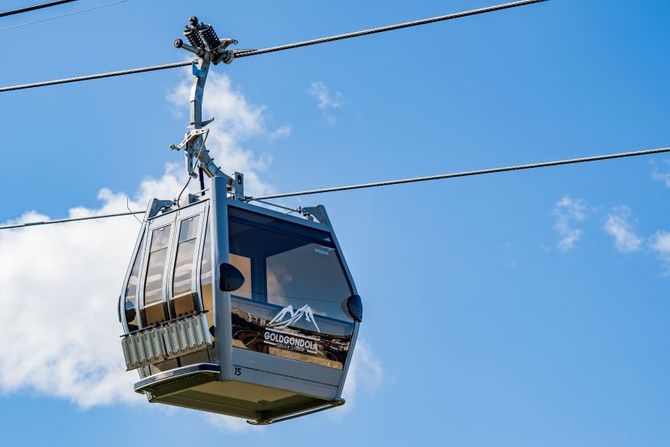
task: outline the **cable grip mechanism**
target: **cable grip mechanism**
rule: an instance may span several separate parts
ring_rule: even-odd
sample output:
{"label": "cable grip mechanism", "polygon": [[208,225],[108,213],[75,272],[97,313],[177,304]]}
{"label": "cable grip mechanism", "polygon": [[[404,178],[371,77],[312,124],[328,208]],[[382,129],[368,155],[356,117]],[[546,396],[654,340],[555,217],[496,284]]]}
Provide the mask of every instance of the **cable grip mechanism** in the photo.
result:
{"label": "cable grip mechanism", "polygon": [[227,176],[214,162],[207,149],[205,144],[209,131],[206,127],[214,119],[202,120],[204,89],[211,64],[215,65],[221,62],[229,64],[234,60],[234,52],[227,48],[231,45],[237,44],[237,40],[229,38],[220,39],[212,26],[199,21],[197,17],[192,16],[185,28],[183,34],[188,43],[179,38],[174,40],[174,47],[182,48],[196,55],[198,59],[192,63],[193,84],[190,97],[190,120],[184,139],[177,145],[170,145],[170,150],[184,150],[187,174],[192,178],[201,177],[201,186],[203,174],[209,177],[226,177],[230,194],[241,201],[244,196],[244,189],[243,174],[235,172],[234,177]]}
{"label": "cable grip mechanism", "polygon": [[234,45],[238,43],[236,39],[228,38],[220,39],[212,26],[199,21],[197,17],[192,16],[187,24],[183,33],[189,43],[187,45],[180,37],[174,41],[175,48],[182,48],[196,55],[200,58],[207,58],[215,65],[221,62],[228,64],[232,63],[234,59],[234,52],[228,49],[229,45]]}

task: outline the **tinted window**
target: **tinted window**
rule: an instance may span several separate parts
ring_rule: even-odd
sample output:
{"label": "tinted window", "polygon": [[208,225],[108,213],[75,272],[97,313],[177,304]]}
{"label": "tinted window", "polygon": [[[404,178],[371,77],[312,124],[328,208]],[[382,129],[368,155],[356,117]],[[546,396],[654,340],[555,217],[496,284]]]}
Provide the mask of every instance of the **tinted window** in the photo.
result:
{"label": "tinted window", "polygon": [[194,216],[183,221],[180,228],[173,280],[173,296],[177,296],[192,291],[192,277],[194,256],[197,245],[197,237],[200,220],[200,216]]}
{"label": "tinted window", "polygon": [[133,331],[138,328],[137,317],[137,295],[139,279],[139,273],[140,263],[144,248],[144,238],[143,238],[138,251],[133,262],[130,275],[124,293],[124,309],[129,331]]}
{"label": "tinted window", "polygon": [[162,287],[166,257],[170,234],[171,225],[152,230],[151,240],[144,294],[145,305],[147,305],[162,300]]}
{"label": "tinted window", "polygon": [[214,315],[212,287],[212,279],[211,258],[212,254],[211,249],[211,234],[209,229],[209,225],[207,225],[201,262],[201,273],[200,280],[201,286],[203,307],[206,313],[208,321],[208,326],[211,327],[214,325]]}
{"label": "tinted window", "polygon": [[284,307],[291,305],[294,309],[309,305],[315,314],[347,321],[352,319],[343,311],[342,304],[352,293],[346,276],[334,245],[328,233],[304,226],[262,215],[241,210],[230,208],[230,260],[246,277],[251,276],[251,285],[248,280],[242,288],[232,294],[247,298],[250,290],[253,300],[274,304]]}

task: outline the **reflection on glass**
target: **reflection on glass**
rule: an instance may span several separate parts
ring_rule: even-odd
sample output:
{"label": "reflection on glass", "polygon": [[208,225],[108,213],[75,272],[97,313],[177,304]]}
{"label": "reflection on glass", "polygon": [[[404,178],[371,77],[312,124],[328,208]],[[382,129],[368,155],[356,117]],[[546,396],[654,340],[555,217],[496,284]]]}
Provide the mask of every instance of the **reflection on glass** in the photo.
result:
{"label": "reflection on glass", "polygon": [[153,324],[165,319],[164,309],[157,304],[152,307],[152,304],[162,302],[162,287],[165,263],[166,259],[171,227],[173,225],[169,225],[153,230],[151,237],[151,241],[144,292],[145,309],[144,307],[146,324]]}
{"label": "reflection on glass", "polygon": [[192,282],[193,264],[195,252],[197,245],[197,239],[200,216],[196,216],[185,219],[181,224],[175,261],[173,281],[173,297],[172,308],[175,316],[179,316],[194,312],[196,309],[194,301],[195,295],[192,290],[191,286]]}
{"label": "reflection on glass", "polygon": [[149,304],[161,300],[162,296],[162,283],[164,271],[164,266],[167,253],[167,246],[169,241],[169,237],[171,225],[170,225],[153,230],[152,235],[145,287],[145,304]]}
{"label": "reflection on glass", "polygon": [[236,296],[243,298],[252,299],[251,277],[251,259],[247,257],[242,256],[230,253],[229,256],[229,263],[237,268],[242,274],[245,280],[242,286],[237,290],[232,293]]}
{"label": "reflection on glass", "polygon": [[124,292],[124,308],[126,317],[133,316],[133,317],[129,322],[127,318],[128,330],[131,332],[138,329],[137,314],[137,292],[139,280],[139,267],[144,247],[144,239],[142,239],[140,246],[132,265],[131,272],[127,285]]}
{"label": "reflection on glass", "polygon": [[207,225],[201,262],[201,274],[200,279],[204,311],[207,312],[208,326],[211,328],[214,324],[213,298],[212,291],[212,280],[211,257],[211,233],[208,225]]}
{"label": "reflection on glass", "polygon": [[290,304],[294,307],[309,304],[315,313],[321,315],[339,319],[350,319],[342,311],[342,302],[352,294],[336,253],[334,249],[314,243],[310,243],[274,255],[267,258],[267,302],[285,307]]}
{"label": "reflection on glass", "polygon": [[229,234],[230,262],[240,270],[247,280],[242,288],[233,295],[284,307],[291,305],[293,309],[299,309],[308,304],[313,314],[343,321],[351,321],[351,317],[342,309],[344,301],[352,294],[348,280],[329,234],[316,229],[233,208],[230,208]]}

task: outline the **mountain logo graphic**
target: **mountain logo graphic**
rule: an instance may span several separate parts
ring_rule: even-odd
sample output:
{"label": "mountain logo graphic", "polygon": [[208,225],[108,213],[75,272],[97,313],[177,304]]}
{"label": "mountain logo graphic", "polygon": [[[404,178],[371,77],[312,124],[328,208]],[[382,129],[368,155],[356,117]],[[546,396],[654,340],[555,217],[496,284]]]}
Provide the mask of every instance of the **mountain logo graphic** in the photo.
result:
{"label": "mountain logo graphic", "polygon": [[271,321],[267,323],[266,327],[274,329],[283,329],[292,326],[303,318],[314,326],[317,332],[321,332],[315,320],[312,310],[309,305],[305,305],[294,311],[292,305],[288,305],[281,310]]}

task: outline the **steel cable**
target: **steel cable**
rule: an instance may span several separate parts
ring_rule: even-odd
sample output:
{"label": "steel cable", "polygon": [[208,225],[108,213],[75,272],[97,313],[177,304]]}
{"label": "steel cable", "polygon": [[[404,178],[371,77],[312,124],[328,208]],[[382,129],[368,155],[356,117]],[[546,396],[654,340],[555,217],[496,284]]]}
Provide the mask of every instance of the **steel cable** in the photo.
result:
{"label": "steel cable", "polygon": [[[295,212],[300,211],[282,205],[265,202],[265,200],[352,190],[422,182],[488,174],[541,168],[607,160],[665,153],[670,152],[670,147],[663,147],[654,149],[598,155],[594,156],[535,163],[452,173],[365,183],[277,194],[255,197],[246,197],[245,201],[256,201]],[[8,225],[0,226],[0,230],[14,229],[34,226],[91,220],[140,214],[145,211],[131,211],[126,212],[77,218],[73,218]]]}
{"label": "steel cable", "polygon": [[112,2],[103,4],[92,7],[81,9],[58,15],[48,17],[28,22],[18,24],[10,26],[4,28],[0,28],[0,32],[11,30],[27,26],[41,23],[62,18],[79,14],[88,12],[113,6],[130,1],[131,0],[119,0]]}
{"label": "steel cable", "polygon": [[13,224],[0,226],[0,230],[16,229],[28,227],[56,224],[74,222],[93,220],[115,217],[130,216],[140,214],[144,214],[144,211],[128,211],[130,212],[125,212],[90,216],[78,218],[70,218],[46,221],[30,222],[18,224]]}
{"label": "steel cable", "polygon": [[352,38],[423,25],[492,12],[522,6],[548,1],[550,0],[524,0],[466,11],[435,17],[407,22],[364,30],[320,38],[261,49],[245,50],[234,51],[235,58],[239,58],[263,54],[319,44]]}
{"label": "steel cable", "polygon": [[369,188],[439,180],[480,175],[533,169],[606,160],[631,157],[664,153],[670,152],[670,147],[601,155],[536,163],[468,171],[400,179],[381,181],[358,184],[300,191],[254,197],[246,197],[247,201],[276,199],[281,198],[319,194]]}
{"label": "steel cable", "polygon": [[77,77],[46,81],[38,82],[34,83],[17,85],[0,88],[0,93],[18,90],[62,84],[84,81],[106,78],[121,76],[133,74],[170,69],[181,67],[190,66],[193,62],[179,62],[133,69],[87,75]]}
{"label": "steel cable", "polygon": [[19,8],[2,12],[0,12],[0,18],[8,16],[20,14],[37,10],[74,2],[79,0],[58,0],[56,1],[48,2],[27,7]]}
{"label": "steel cable", "polygon": [[[315,39],[262,49],[246,50],[239,50],[234,53],[235,57],[239,58],[263,54],[312,45],[357,37],[405,28],[486,13],[548,1],[550,0],[526,0],[503,4],[424,19],[349,33]],[[176,63],[97,74],[68,78],[57,80],[39,82],[10,86],[0,88],[0,93],[18,90],[49,86],[133,74],[181,67],[191,65],[191,62],[180,62]]]}

